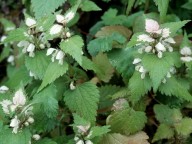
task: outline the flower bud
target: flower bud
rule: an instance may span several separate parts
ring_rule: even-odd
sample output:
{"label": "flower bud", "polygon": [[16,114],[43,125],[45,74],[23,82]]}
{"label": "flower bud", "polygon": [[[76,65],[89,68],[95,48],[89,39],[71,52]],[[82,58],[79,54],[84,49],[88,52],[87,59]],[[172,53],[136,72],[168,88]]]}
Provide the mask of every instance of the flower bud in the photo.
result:
{"label": "flower bud", "polygon": [[36,134],[31,137],[35,140],[36,140],[36,141],[40,139],[40,135]]}
{"label": "flower bud", "polygon": [[29,117],[27,121],[32,124],[33,122],[34,124],[34,118],[30,117]]}

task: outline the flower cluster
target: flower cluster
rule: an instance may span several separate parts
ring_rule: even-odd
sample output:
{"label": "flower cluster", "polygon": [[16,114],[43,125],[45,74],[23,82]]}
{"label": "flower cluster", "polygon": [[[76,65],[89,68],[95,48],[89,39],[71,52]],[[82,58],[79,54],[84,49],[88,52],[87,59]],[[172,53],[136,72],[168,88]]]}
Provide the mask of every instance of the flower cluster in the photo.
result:
{"label": "flower cluster", "polygon": [[170,37],[170,32],[169,28],[160,28],[159,23],[151,19],[147,19],[145,23],[145,29],[147,33],[148,34],[142,34],[138,36],[137,41],[140,43],[136,44],[141,47],[138,50],[139,53],[144,53],[142,52],[151,53],[157,54],[158,58],[162,58],[163,57],[163,53],[167,51],[172,52],[173,50],[171,44],[175,44],[175,43],[174,39]]}
{"label": "flower cluster", "polygon": [[23,92],[22,89],[18,89],[20,90],[16,91],[12,100],[13,101],[9,100],[6,99],[0,102],[0,103],[5,114],[10,115],[8,116],[12,117],[10,124],[10,127],[13,128],[13,133],[17,133],[19,129],[23,128],[25,126],[30,126],[28,125],[34,123],[34,120],[32,116],[33,115],[32,111],[33,107],[29,104],[30,105],[26,105],[26,97]]}
{"label": "flower cluster", "polygon": [[148,72],[144,67],[141,62],[141,59],[139,58],[135,58],[133,62],[134,65],[136,65],[135,68],[135,70],[141,73],[141,79],[144,79],[145,77],[145,76]]}
{"label": "flower cluster", "polygon": [[84,126],[82,125],[77,126],[78,130],[78,132],[80,135],[81,136],[77,136],[73,139],[76,141],[76,144],[93,144],[93,142],[91,140],[83,140],[79,137],[84,136],[86,136],[87,139],[92,135],[92,131],[89,131],[90,127],[90,124]]}
{"label": "flower cluster", "polygon": [[188,62],[192,61],[192,52],[190,48],[188,47],[184,47],[180,50],[180,54],[183,56],[181,56],[181,60],[184,62]]}
{"label": "flower cluster", "polygon": [[63,63],[64,58],[65,54],[62,50],[57,49],[53,48],[49,48],[47,51],[47,55],[46,53],[47,56],[52,55],[52,58],[51,59],[53,63],[55,60],[55,59],[59,61],[58,63],[62,65]]}
{"label": "flower cluster", "polygon": [[[46,47],[50,47],[50,45],[48,41],[47,41],[45,37],[45,33],[41,32],[43,31],[43,28],[42,27],[38,28],[36,28],[37,22],[33,19],[28,17],[28,19],[27,17],[25,23],[28,27],[28,31],[25,33],[24,33],[27,38],[28,36],[28,40],[24,40],[19,42],[17,45],[19,47],[23,48],[22,51],[24,53],[28,53],[30,58],[35,56],[35,51],[37,48],[42,49],[44,49]],[[37,33],[41,33],[39,34],[37,36]]]}

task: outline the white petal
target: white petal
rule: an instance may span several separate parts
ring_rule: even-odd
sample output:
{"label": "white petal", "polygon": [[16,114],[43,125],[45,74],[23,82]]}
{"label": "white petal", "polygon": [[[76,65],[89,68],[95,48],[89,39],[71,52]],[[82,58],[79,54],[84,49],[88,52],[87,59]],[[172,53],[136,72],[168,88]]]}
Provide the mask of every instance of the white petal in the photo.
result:
{"label": "white petal", "polygon": [[59,50],[56,56],[56,59],[59,60],[63,59],[64,57],[64,52],[60,50],[60,52]]}
{"label": "white petal", "polygon": [[139,70],[139,72],[144,73],[142,72],[146,72],[146,71],[142,65]]}
{"label": "white petal", "polygon": [[141,60],[140,58],[135,58],[133,62],[133,64],[136,64],[142,61]]}
{"label": "white petal", "polygon": [[89,140],[86,140],[85,144],[92,144],[94,143]]}
{"label": "white petal", "polygon": [[166,83],[166,79],[164,78],[162,81],[162,83],[166,84],[164,83]]}
{"label": "white petal", "polygon": [[27,18],[25,22],[28,27],[34,26],[36,23],[36,21],[35,20],[31,18]]}
{"label": "white petal", "polygon": [[148,33],[153,33],[154,31],[158,31],[159,29],[159,25],[157,21],[150,19],[146,19],[145,24],[145,28]]}
{"label": "white petal", "polygon": [[20,90],[19,88],[18,92],[17,90],[13,98],[13,102],[14,104],[19,106],[20,104],[21,106],[25,105],[26,101],[26,98],[21,88]]}
{"label": "white petal", "polygon": [[174,44],[176,43],[174,39],[170,37],[164,40],[164,41],[169,43]]}
{"label": "white petal", "polygon": [[14,56],[12,55],[10,55],[7,60],[7,62],[11,63],[14,62]]}
{"label": "white petal", "polygon": [[144,79],[145,77],[145,73],[141,73],[141,79]]}
{"label": "white petal", "polygon": [[158,53],[158,58],[162,58],[163,54],[160,50]]}
{"label": "white petal", "polygon": [[71,82],[70,85],[70,89],[73,90],[77,87],[74,86],[74,82]]}
{"label": "white petal", "polygon": [[0,41],[3,42],[7,37],[8,36],[3,36],[5,35],[2,36]]}
{"label": "white petal", "polygon": [[144,34],[140,35],[139,34],[137,41],[150,42],[154,42],[154,39],[148,35]]}
{"label": "white petal", "polygon": [[40,135],[36,134],[31,137],[36,140],[36,141],[40,139]]}
{"label": "white petal", "polygon": [[27,48],[27,52],[33,52],[35,49],[35,45],[31,43],[30,43],[28,47]]}
{"label": "white petal", "polygon": [[163,44],[159,42],[155,47],[157,50],[158,51],[162,51],[162,52],[166,51],[166,49]]}
{"label": "white petal", "polygon": [[62,30],[63,26],[56,24],[52,26],[50,30],[50,34],[52,35],[59,34]]}
{"label": "white petal", "polygon": [[16,45],[19,47],[27,47],[29,44],[29,42],[27,41],[21,41]]}
{"label": "white petal", "polygon": [[189,47],[185,47],[181,49],[180,52],[182,55],[187,55],[185,56],[190,55],[192,54],[192,53],[191,49]]}
{"label": "white petal", "polygon": [[162,37],[166,38],[167,37],[170,35],[170,31],[169,28],[166,28],[162,29]]}
{"label": "white petal", "polygon": [[47,51],[46,55],[48,56],[52,54],[56,49],[52,48],[49,48]]}
{"label": "white petal", "polygon": [[168,72],[166,76],[168,78],[172,77],[171,76],[170,72]]}
{"label": "white petal", "polygon": [[6,86],[1,86],[0,89],[0,91],[8,91],[10,89]]}
{"label": "white petal", "polygon": [[152,49],[152,47],[151,46],[147,46],[145,49],[145,52],[149,53]]}
{"label": "white petal", "polygon": [[63,23],[63,22],[65,19],[63,15],[57,14],[56,17],[57,22],[59,23]]}
{"label": "white petal", "polygon": [[20,122],[20,121],[17,117],[16,115],[15,118],[12,119],[10,125],[10,127],[18,127]]}
{"label": "white petal", "polygon": [[71,37],[71,33],[69,32],[67,32],[66,35],[66,37],[69,37],[67,38]]}
{"label": "white petal", "polygon": [[84,144],[83,140],[79,140],[76,144]]}
{"label": "white petal", "polygon": [[0,103],[5,114],[9,114],[10,113],[9,108],[9,106],[13,103],[9,100],[4,100],[1,102]]}
{"label": "white petal", "polygon": [[181,60],[184,62],[188,62],[192,61],[192,57],[188,56],[184,57],[181,57]]}
{"label": "white petal", "polygon": [[67,13],[64,17],[65,19],[66,24],[67,23],[74,18],[75,14],[75,13],[71,11],[72,12]]}
{"label": "white petal", "polygon": [[33,122],[34,124],[34,118],[30,117],[29,117],[27,121],[32,124]]}

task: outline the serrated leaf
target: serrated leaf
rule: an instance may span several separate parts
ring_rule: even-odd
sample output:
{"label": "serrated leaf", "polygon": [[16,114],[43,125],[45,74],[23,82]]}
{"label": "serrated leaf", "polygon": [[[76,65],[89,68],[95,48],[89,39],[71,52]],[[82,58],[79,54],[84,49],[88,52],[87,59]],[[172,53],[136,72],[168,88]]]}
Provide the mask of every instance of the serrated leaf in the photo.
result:
{"label": "serrated leaf", "polygon": [[65,3],[66,0],[56,0],[58,1],[52,0],[40,0],[42,1],[37,0],[33,0],[31,1],[32,3],[32,7],[35,14],[35,17],[38,19],[42,17],[44,17],[50,14],[56,10],[54,9],[56,9],[64,3]]}
{"label": "serrated leaf", "polygon": [[41,90],[46,86],[54,81],[59,77],[63,75],[67,72],[68,68],[68,63],[64,61],[63,65],[58,64],[58,62],[51,62],[48,67],[44,75],[43,80],[38,90],[39,91]]}
{"label": "serrated leaf", "polygon": [[99,38],[97,38],[89,42],[88,46],[88,50],[91,55],[94,56],[98,54],[100,52],[105,52],[110,51],[113,47],[113,42],[117,42],[121,44],[124,44],[126,42],[126,38],[122,35],[116,32],[112,33],[111,35]]}
{"label": "serrated leaf", "polygon": [[81,67],[85,70],[91,70],[96,71],[96,65],[89,59],[87,57],[83,56],[82,59],[82,63]]}
{"label": "serrated leaf", "polygon": [[152,141],[153,143],[159,140],[165,139],[169,139],[173,137],[174,135],[174,130],[171,128],[169,128],[171,127],[165,124],[160,124],[158,127],[156,132],[154,136]]}
{"label": "serrated leaf", "polygon": [[146,54],[142,59],[142,63],[144,67],[148,72],[149,70],[149,75],[152,81],[153,85],[153,90],[156,91],[157,91],[158,88],[162,82],[162,81],[166,76],[168,71],[169,73],[170,69],[174,64],[174,62],[171,56],[172,55],[166,55],[162,58],[161,59],[156,56],[157,55],[150,54]]}
{"label": "serrated leaf", "polygon": [[128,81],[128,80],[133,73],[134,71],[134,67],[132,63],[133,59],[134,51],[134,49],[128,48],[124,49],[114,49],[107,54],[109,58],[110,62],[112,65],[112,66],[116,68],[116,69],[122,76],[127,83]]}
{"label": "serrated leaf", "polygon": [[90,124],[88,121],[78,115],[79,114],[73,113],[74,122],[73,126],[80,126],[78,125],[86,126]]}
{"label": "serrated leaf", "polygon": [[43,90],[35,95],[34,96],[33,103],[40,103],[42,105],[44,112],[47,116],[47,117],[52,118],[57,116],[58,108],[58,102],[56,98],[57,95],[55,94],[57,94],[56,87],[52,85],[51,85],[47,87]]}
{"label": "serrated leaf", "polygon": [[96,66],[96,71],[97,77],[101,80],[105,82],[109,82],[109,81],[113,75],[114,70],[110,62],[109,63],[109,59],[108,59],[106,54],[99,53],[96,57],[93,57],[93,62]]}
{"label": "serrated leaf", "polygon": [[99,11],[102,9],[98,7],[93,1],[87,0],[83,0],[82,3],[81,7],[82,11],[87,11],[85,12],[94,11]]}
{"label": "serrated leaf", "polygon": [[84,44],[83,40],[80,36],[76,35],[74,36],[73,36],[70,38],[61,42],[60,44],[60,48],[66,53],[70,55],[81,65],[82,65],[82,48]]}
{"label": "serrated leaf", "polygon": [[77,86],[76,87],[74,90],[69,90],[64,93],[64,100],[66,104],[72,112],[73,111],[74,111],[86,120],[91,121],[89,122],[93,122],[96,120],[97,106],[98,108],[97,104],[99,101],[99,92],[95,84],[88,82],[86,82],[82,84]]}
{"label": "serrated leaf", "polygon": [[183,20],[185,21],[174,22],[166,23],[161,25],[162,28],[169,28],[171,33],[170,32],[170,36],[175,36],[177,31],[190,21],[191,20]]}
{"label": "serrated leaf", "polygon": [[50,139],[46,138],[45,138],[41,140],[39,140],[34,144],[58,144],[56,142]]}
{"label": "serrated leaf", "polygon": [[182,119],[182,115],[180,111],[181,110],[176,109],[172,109],[167,106],[168,105],[156,104],[154,107],[155,116],[157,120],[161,123],[167,124],[168,125],[172,125],[176,122],[177,122]]}
{"label": "serrated leaf", "polygon": [[158,7],[158,10],[160,13],[161,18],[164,19],[166,15],[168,8],[169,4],[169,0],[154,0],[154,1]]}
{"label": "serrated leaf", "polygon": [[108,134],[104,135],[102,139],[99,143],[100,144],[148,144],[150,143],[146,140],[149,138],[146,133],[141,131],[142,132],[139,132],[133,135],[127,136],[122,135],[117,133]]}
{"label": "serrated leaf", "polygon": [[108,124],[112,126],[111,127],[112,132],[120,133],[123,134],[127,135],[132,134],[136,132],[142,130],[145,125],[146,121],[147,123],[147,118],[144,112],[139,111],[135,111],[132,109],[123,109],[125,110],[118,111],[111,115],[108,120]]}
{"label": "serrated leaf", "polygon": [[14,144],[28,144],[31,139],[31,134],[28,129],[23,129],[22,132],[18,132],[17,134],[12,133],[12,130],[10,129],[6,129],[0,132],[0,140],[1,144],[13,144],[14,141]]}
{"label": "serrated leaf", "polygon": [[95,126],[91,128],[90,131],[91,135],[86,137],[89,139],[92,139],[96,137],[101,136],[109,132],[110,130],[110,126],[105,126],[99,127],[100,126]]}
{"label": "serrated leaf", "polygon": [[167,79],[166,83],[161,85],[159,88],[159,91],[163,94],[170,96],[175,96],[181,99],[187,100],[188,101],[192,101],[192,97],[190,93],[188,92],[187,87],[184,87],[186,86],[178,82],[179,81],[174,78],[175,77],[170,77],[172,78]]}
{"label": "serrated leaf", "polygon": [[50,62],[49,58],[45,55],[44,51],[38,51],[35,53],[35,57],[34,58],[32,57],[26,56],[25,59],[25,64],[28,70],[30,71],[36,76],[40,79],[42,79]]}
{"label": "serrated leaf", "polygon": [[26,31],[27,30],[20,28],[18,28],[14,30],[9,32],[7,37],[4,42],[5,43],[9,42],[18,41],[26,40],[29,38],[25,35]]}
{"label": "serrated leaf", "polygon": [[112,97],[112,99],[116,99],[125,97],[129,95],[130,95],[130,90],[126,88],[122,88],[122,89],[118,91],[110,97]]}
{"label": "serrated leaf", "polygon": [[49,16],[44,17],[39,20],[37,24],[37,27],[42,27],[44,31],[49,30],[51,27],[51,25],[52,27],[55,20],[55,16],[50,14],[49,15]]}
{"label": "serrated leaf", "polygon": [[182,135],[183,136],[189,136],[192,132],[192,119],[190,118],[183,118],[180,122],[175,124],[175,128],[178,134]]}
{"label": "serrated leaf", "polygon": [[149,91],[150,91],[152,87],[152,83],[149,77],[147,76],[143,79],[141,79],[141,75],[140,73],[135,71],[133,75],[129,81],[129,88],[131,93],[130,100],[134,103],[138,102],[142,96],[143,96]]}

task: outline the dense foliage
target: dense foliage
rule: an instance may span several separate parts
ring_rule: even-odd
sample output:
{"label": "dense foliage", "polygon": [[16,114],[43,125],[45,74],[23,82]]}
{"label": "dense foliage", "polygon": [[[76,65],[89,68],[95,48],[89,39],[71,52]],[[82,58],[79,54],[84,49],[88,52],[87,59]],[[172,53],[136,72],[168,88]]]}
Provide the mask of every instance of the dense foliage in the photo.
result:
{"label": "dense foliage", "polygon": [[17,2],[13,0],[1,1],[0,26],[1,41],[0,50],[1,73],[0,90],[0,144],[147,144],[151,143],[160,144],[192,144],[192,139],[192,83],[192,45],[190,39],[192,35],[191,23],[192,15],[192,0],[186,0],[107,0],[24,0]]}

